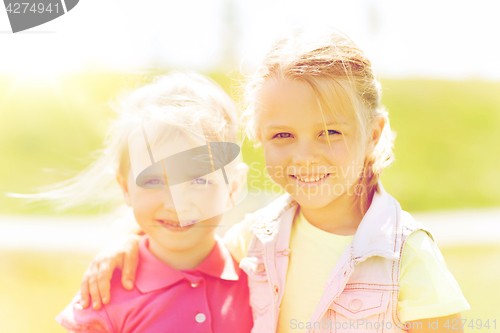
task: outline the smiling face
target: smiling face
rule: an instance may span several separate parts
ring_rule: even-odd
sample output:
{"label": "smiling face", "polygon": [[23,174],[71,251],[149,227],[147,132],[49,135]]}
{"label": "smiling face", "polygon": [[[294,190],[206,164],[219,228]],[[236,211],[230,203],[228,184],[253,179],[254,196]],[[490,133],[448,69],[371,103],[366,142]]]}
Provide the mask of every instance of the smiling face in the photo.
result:
{"label": "smiling face", "polygon": [[375,142],[364,145],[359,145],[358,133],[354,121],[343,114],[337,113],[333,116],[327,112],[322,112],[312,88],[304,82],[285,79],[268,79],[263,85],[257,101],[259,106],[258,117],[259,138],[264,150],[267,169],[273,180],[296,199],[302,208],[315,210],[334,206],[347,198],[349,202],[358,200],[355,192],[356,188],[367,152],[374,147]]}
{"label": "smiling face", "polygon": [[[133,208],[135,218],[140,227],[151,237],[150,248],[164,249],[171,251],[185,251],[192,250],[209,242],[213,242],[214,231],[221,221],[223,212],[227,209],[229,198],[228,189],[221,175],[216,172],[207,176],[195,178],[187,182],[173,186],[169,186],[162,168],[154,167],[141,174],[137,185],[131,168],[128,173],[126,181],[119,175],[118,180],[122,188],[126,203]],[[156,152],[162,151],[163,156],[170,156],[203,145],[203,142],[192,142],[184,134],[180,134],[151,147]],[[131,135],[129,142],[131,164],[134,165],[134,158],[144,156],[142,135]],[[180,227],[180,219],[197,222],[185,227]],[[146,152],[146,159],[150,159]]]}

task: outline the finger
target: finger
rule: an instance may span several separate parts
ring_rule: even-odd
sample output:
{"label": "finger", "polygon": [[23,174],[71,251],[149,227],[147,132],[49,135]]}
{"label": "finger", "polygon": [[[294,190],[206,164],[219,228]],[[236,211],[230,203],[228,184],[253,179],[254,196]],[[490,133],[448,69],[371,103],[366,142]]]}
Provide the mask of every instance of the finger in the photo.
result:
{"label": "finger", "polygon": [[112,277],[113,271],[115,267],[114,260],[112,260],[110,264],[106,263],[102,263],[99,267],[98,274],[98,280],[97,282],[100,295],[102,299],[102,304],[108,304],[110,300],[110,281]]}
{"label": "finger", "polygon": [[85,273],[81,282],[81,286],[80,290],[81,294],[81,299],[80,303],[83,308],[88,308],[88,307],[90,303],[90,294],[89,281],[88,274],[89,276],[89,272],[88,269]]}
{"label": "finger", "polygon": [[90,292],[92,300],[92,306],[94,310],[99,310],[101,307],[101,299],[100,295],[97,281],[98,273],[98,269],[97,267],[93,267],[91,271],[91,273],[89,277],[89,284]]}
{"label": "finger", "polygon": [[122,279],[122,283],[123,287],[129,290],[132,290],[134,285],[136,272],[139,260],[139,256],[138,254],[139,250],[137,244],[134,244],[125,254],[123,260]]}

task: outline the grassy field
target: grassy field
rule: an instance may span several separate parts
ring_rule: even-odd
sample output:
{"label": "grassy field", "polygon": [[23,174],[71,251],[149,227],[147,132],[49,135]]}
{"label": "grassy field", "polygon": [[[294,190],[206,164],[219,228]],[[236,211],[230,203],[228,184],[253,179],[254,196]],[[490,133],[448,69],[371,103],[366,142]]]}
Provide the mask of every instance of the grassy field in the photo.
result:
{"label": "grassy field", "polygon": [[382,84],[384,88],[383,102],[389,109],[392,128],[398,133],[395,143],[396,163],[384,173],[383,179],[386,189],[401,202],[402,207],[409,211],[492,206],[500,206],[500,163],[498,143],[500,142],[500,83],[474,82],[453,82],[422,80],[384,80]]}
{"label": "grassy field", "polygon": [[[2,270],[0,277],[0,333],[29,333],[33,332],[42,333],[66,332],[53,319],[70,301],[79,287],[79,281],[91,257],[90,255],[76,255],[68,253],[59,253],[55,254],[45,253],[17,252],[12,253],[0,252],[0,266]],[[497,319],[497,325],[500,325],[500,302],[500,267],[491,264],[498,261],[500,254],[500,246],[492,247],[478,247],[443,248],[442,252],[448,267],[455,277],[460,285],[463,292],[472,309],[461,314],[464,319],[480,319],[483,321]],[[500,326],[495,330],[482,329],[481,332],[496,332],[500,331]],[[466,328],[466,332],[474,333],[479,329]]]}
{"label": "grassy field", "polygon": [[[425,80],[383,80],[384,93],[383,102],[389,110],[392,128],[397,132],[395,148],[396,163],[383,174],[385,188],[401,202],[403,208],[410,211],[493,206],[500,206],[500,163],[498,145],[500,141],[500,83],[484,82],[456,82]],[[152,76],[102,74],[84,74],[41,80],[0,76],[0,159],[0,194],[7,192],[28,192],[35,188],[69,178],[90,163],[93,151],[100,148],[112,113],[107,103],[120,93],[149,81]],[[23,214],[50,212],[44,206],[25,206],[21,200],[1,198],[0,213]],[[258,169],[264,167],[262,151],[253,149],[246,141],[243,150],[245,161]],[[250,188],[271,187],[272,182],[256,170],[249,175]],[[230,93],[238,89],[226,75],[219,73],[211,75]],[[96,209],[84,208],[67,213],[97,213]]]}
{"label": "grassy field", "polygon": [[[384,94],[383,101],[390,112],[391,126],[398,134],[395,146],[396,163],[383,174],[384,187],[409,211],[500,206],[500,164],[498,145],[500,141],[500,83],[484,82],[455,82],[428,80],[383,80]],[[97,73],[56,78],[52,80],[38,80],[0,76],[0,214],[45,214],[51,212],[45,205],[27,206],[20,200],[2,197],[5,192],[31,192],[34,188],[68,179],[92,161],[92,152],[100,148],[112,113],[108,106],[108,101],[125,89],[130,89],[150,80],[152,76],[146,77],[130,75]],[[71,299],[79,287],[79,281],[92,255],[78,255],[67,253],[0,252],[0,332],[63,332],[52,319]],[[466,319],[496,320],[500,326],[500,294],[500,268],[495,264],[500,256],[500,246],[492,247],[477,246],[441,249],[449,268],[458,281],[472,309],[462,315]],[[263,151],[254,149],[246,141],[242,148],[245,161],[256,169],[249,176],[249,189],[271,187],[273,183],[257,170],[264,167]],[[213,78],[229,92],[233,91],[230,78],[222,74],[212,74]],[[84,207],[66,213],[88,214],[106,211],[106,207],[92,208]],[[474,332],[473,328],[467,328],[466,332]]]}

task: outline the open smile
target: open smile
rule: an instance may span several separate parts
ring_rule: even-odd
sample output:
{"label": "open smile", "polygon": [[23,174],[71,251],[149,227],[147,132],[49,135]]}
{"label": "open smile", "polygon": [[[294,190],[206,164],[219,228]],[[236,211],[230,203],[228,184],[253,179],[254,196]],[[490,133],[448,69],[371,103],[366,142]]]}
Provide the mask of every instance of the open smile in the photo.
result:
{"label": "open smile", "polygon": [[293,178],[297,180],[301,183],[308,184],[319,184],[322,180],[331,175],[332,174],[328,173],[326,174],[311,176],[307,176],[289,175]]}
{"label": "open smile", "polygon": [[178,221],[168,220],[156,220],[161,226],[171,231],[179,232],[183,232],[188,230],[195,224],[193,223],[187,226],[181,226]]}

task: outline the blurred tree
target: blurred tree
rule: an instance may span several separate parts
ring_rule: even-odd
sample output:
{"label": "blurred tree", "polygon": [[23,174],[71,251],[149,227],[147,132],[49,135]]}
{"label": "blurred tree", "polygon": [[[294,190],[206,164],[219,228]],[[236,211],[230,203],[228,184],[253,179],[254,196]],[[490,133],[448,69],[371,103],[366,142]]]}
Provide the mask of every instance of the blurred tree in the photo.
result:
{"label": "blurred tree", "polygon": [[373,36],[377,35],[380,31],[381,30],[382,22],[379,5],[375,1],[371,0],[368,0],[366,4],[366,26],[369,34]]}
{"label": "blurred tree", "polygon": [[223,16],[223,24],[221,28],[222,30],[220,34],[221,38],[221,44],[220,59],[218,68],[224,70],[233,70],[237,65],[240,58],[239,49],[239,43],[241,31],[238,21],[237,7],[234,0],[224,0],[222,7],[224,11]]}

